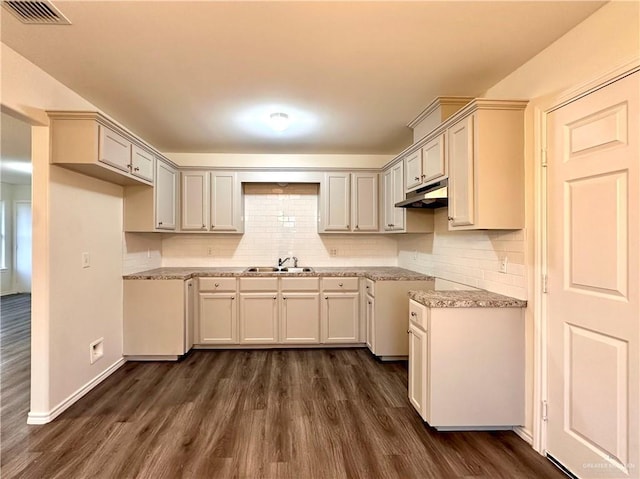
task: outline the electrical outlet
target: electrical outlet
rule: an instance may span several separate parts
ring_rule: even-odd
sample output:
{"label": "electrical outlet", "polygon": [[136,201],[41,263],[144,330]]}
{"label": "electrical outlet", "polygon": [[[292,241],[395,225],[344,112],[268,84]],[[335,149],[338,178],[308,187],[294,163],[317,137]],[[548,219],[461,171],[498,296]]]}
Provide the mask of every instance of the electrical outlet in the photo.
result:
{"label": "electrical outlet", "polygon": [[87,252],[83,252],[81,256],[82,264],[82,268],[89,268],[90,266],[90,254]]}
{"label": "electrical outlet", "polygon": [[331,250],[330,248],[330,256],[337,256],[337,250],[336,248],[332,248]]}
{"label": "electrical outlet", "polygon": [[104,355],[104,338],[100,338],[90,343],[90,364],[94,363]]}
{"label": "electrical outlet", "polygon": [[508,258],[509,257],[505,256],[500,260],[499,268],[499,272],[503,273],[507,273],[508,259]]}

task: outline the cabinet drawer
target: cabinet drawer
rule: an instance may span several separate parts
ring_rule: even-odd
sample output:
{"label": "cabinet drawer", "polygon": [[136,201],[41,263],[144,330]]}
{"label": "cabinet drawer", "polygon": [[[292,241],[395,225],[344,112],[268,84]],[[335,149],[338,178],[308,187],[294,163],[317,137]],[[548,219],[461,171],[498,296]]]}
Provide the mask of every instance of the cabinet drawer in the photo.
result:
{"label": "cabinet drawer", "polygon": [[426,332],[428,330],[428,326],[430,309],[420,304],[413,300],[410,300],[409,307],[409,318],[410,322],[414,324]]}
{"label": "cabinet drawer", "polygon": [[230,277],[200,277],[199,280],[199,291],[230,292],[236,292],[236,278]]}
{"label": "cabinet drawer", "polygon": [[319,278],[300,278],[283,277],[281,280],[281,287],[282,291],[319,291]]}
{"label": "cabinet drawer", "polygon": [[272,277],[266,278],[240,278],[240,291],[278,291],[278,278]]}
{"label": "cabinet drawer", "polygon": [[375,282],[369,279],[365,279],[365,290],[367,294],[373,297],[375,296]]}
{"label": "cabinet drawer", "polygon": [[358,277],[325,277],[322,280],[323,291],[358,291]]}

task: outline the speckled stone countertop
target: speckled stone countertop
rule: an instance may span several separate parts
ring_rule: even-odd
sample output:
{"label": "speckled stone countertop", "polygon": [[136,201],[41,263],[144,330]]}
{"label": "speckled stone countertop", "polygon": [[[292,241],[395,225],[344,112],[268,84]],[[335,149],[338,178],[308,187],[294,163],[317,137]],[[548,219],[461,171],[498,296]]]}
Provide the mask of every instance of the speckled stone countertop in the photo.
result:
{"label": "speckled stone countertop", "polygon": [[409,291],[409,297],[419,303],[431,308],[523,308],[527,306],[527,301],[513,298],[484,290],[439,290],[429,290]]}
{"label": "speckled stone countertop", "polygon": [[435,277],[396,267],[320,267],[314,268],[314,272],[300,273],[246,273],[243,267],[213,267],[209,268],[185,267],[167,267],[154,269],[123,276],[124,280],[162,280],[175,279],[184,280],[194,277],[279,277],[283,276],[308,277],[345,277],[350,276],[365,277],[375,281],[433,281]]}

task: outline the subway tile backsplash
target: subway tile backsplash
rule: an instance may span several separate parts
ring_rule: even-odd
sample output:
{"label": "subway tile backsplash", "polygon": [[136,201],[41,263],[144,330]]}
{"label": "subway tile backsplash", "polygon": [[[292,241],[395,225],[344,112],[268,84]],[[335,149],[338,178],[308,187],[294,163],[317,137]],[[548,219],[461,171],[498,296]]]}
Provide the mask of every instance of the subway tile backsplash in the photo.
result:
{"label": "subway tile backsplash", "polygon": [[245,233],[241,235],[209,235],[187,234],[165,235],[162,244],[162,266],[233,266],[274,265],[279,257],[297,256],[300,265],[319,266],[364,266],[368,265],[395,266],[397,262],[397,245],[395,239],[387,236],[346,234],[318,235],[318,184],[292,184],[286,185],[249,183],[244,186],[245,216]]}

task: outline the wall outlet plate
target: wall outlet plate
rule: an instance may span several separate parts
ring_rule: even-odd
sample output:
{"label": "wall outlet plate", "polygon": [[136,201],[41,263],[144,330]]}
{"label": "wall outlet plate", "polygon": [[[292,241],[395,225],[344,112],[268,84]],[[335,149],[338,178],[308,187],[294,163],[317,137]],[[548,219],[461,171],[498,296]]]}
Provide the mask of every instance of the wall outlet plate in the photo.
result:
{"label": "wall outlet plate", "polygon": [[508,262],[508,258],[509,257],[505,256],[500,260],[499,268],[499,272],[503,273],[507,273]]}
{"label": "wall outlet plate", "polygon": [[82,266],[82,268],[89,268],[91,264],[90,263],[90,254],[87,252],[83,252],[81,256]]}

